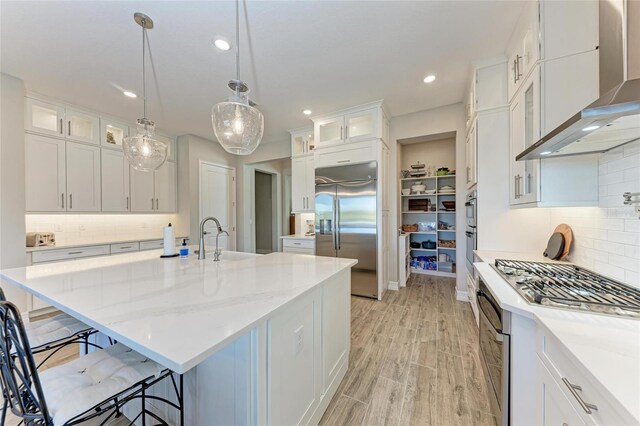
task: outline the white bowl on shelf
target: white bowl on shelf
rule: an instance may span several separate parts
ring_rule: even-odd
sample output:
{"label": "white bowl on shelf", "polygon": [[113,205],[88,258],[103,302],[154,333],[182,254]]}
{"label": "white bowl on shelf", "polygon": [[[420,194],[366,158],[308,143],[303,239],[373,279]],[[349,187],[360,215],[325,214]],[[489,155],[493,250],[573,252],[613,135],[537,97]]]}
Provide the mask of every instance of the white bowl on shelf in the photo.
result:
{"label": "white bowl on shelf", "polygon": [[414,185],[411,187],[411,191],[414,193],[419,193],[425,191],[426,187],[425,185]]}
{"label": "white bowl on shelf", "polygon": [[402,195],[410,195],[411,191],[411,189],[407,188],[403,188],[402,191]]}

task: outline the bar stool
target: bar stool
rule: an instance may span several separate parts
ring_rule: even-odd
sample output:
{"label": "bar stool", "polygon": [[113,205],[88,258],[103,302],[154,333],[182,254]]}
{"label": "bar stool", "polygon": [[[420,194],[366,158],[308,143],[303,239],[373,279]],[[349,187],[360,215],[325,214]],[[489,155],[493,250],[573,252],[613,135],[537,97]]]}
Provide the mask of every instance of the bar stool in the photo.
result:
{"label": "bar stool", "polygon": [[[34,355],[44,352],[51,351],[37,366],[39,368],[55,354],[66,346],[73,344],[84,344],[85,348],[85,354],[87,354],[89,345],[101,350],[101,347],[89,341],[89,337],[98,332],[89,326],[78,320],[64,313],[59,313],[52,317],[24,324],[27,336]],[[0,302],[6,301],[5,294],[0,287]]]}
{"label": "bar stool", "polygon": [[[150,398],[168,404],[179,411],[180,424],[184,426],[183,378],[181,374],[177,384],[173,373],[168,369],[119,343],[83,356],[65,364],[39,372],[36,366],[24,325],[18,310],[11,302],[0,302],[0,367],[2,391],[6,398],[5,403],[15,416],[21,417],[25,424],[43,424],[48,426],[75,425],[106,414],[101,424],[105,423],[112,417],[119,414],[123,406],[134,399],[142,399],[141,411],[131,422],[141,419],[144,426],[147,415],[164,426],[169,424],[146,407],[146,400]],[[177,403],[167,399],[145,394],[149,387],[165,379],[171,379],[176,396]],[[6,407],[0,420],[4,425]]]}

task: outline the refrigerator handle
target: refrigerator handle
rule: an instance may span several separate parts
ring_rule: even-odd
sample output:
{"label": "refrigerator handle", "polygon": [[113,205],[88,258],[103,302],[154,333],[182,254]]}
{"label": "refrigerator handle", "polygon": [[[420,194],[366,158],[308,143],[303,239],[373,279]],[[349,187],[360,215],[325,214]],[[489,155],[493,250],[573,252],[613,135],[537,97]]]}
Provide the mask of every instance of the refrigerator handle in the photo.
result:
{"label": "refrigerator handle", "polygon": [[333,225],[331,230],[331,234],[333,237],[333,246],[334,250],[338,251],[338,241],[336,236],[338,233],[338,223],[336,219],[337,217],[338,205],[338,201],[335,197],[333,200]]}
{"label": "refrigerator handle", "polygon": [[339,251],[341,247],[341,240],[340,231],[341,233],[340,224],[340,209],[339,200],[340,199],[336,198],[336,210],[335,208],[336,214],[336,220],[335,224],[336,232],[337,246],[337,250]]}

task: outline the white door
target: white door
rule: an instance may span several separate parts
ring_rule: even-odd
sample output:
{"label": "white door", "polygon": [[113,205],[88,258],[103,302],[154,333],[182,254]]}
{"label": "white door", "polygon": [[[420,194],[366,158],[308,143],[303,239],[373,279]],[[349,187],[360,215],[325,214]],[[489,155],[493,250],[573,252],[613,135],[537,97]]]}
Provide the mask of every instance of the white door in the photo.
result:
{"label": "white door", "polygon": [[100,143],[100,126],[98,116],[91,115],[86,113],[67,108],[65,112],[65,118],[66,122],[65,126],[65,135],[67,139],[72,140],[96,144],[96,145]]}
{"label": "white door", "polygon": [[291,190],[292,204],[292,212],[298,213],[306,211],[307,195],[307,185],[306,181],[307,179],[306,170],[307,158],[304,157],[292,159],[292,186]]}
{"label": "white door", "polygon": [[155,211],[154,176],[154,172],[144,172],[138,171],[130,167],[130,192],[131,212],[151,212]]}
{"label": "white door", "polygon": [[35,132],[56,136],[63,137],[63,132],[64,108],[60,106],[33,99],[27,98],[25,102],[25,130]]}
{"label": "white door", "polygon": [[71,142],[67,142],[66,147],[66,175],[67,197],[67,211],[72,212],[93,212],[101,210],[100,158],[100,148],[93,146]]}
{"label": "white door", "polygon": [[26,181],[26,212],[57,212],[66,210],[65,155],[65,141],[44,136],[28,134],[25,137]]}
{"label": "white door", "polygon": [[[236,246],[236,192],[235,169],[210,163],[200,162],[200,178],[199,199],[200,209],[199,222],[204,218],[213,216],[219,221],[223,230],[228,232],[229,236],[223,235],[219,236],[219,247],[224,249],[235,250]],[[218,232],[214,221],[208,221],[205,227],[205,246],[210,247],[215,246],[215,239]]]}
{"label": "white door", "polygon": [[176,210],[176,164],[172,162],[165,162],[159,169],[154,172],[155,176],[155,210],[159,212],[175,212]]}
{"label": "white door", "polygon": [[313,156],[309,156],[311,157],[306,157],[305,173],[306,197],[306,210],[311,212],[315,211],[315,160]]}
{"label": "white door", "polygon": [[102,211],[111,212],[128,212],[130,208],[129,173],[129,164],[122,151],[110,150],[102,150],[101,163]]}

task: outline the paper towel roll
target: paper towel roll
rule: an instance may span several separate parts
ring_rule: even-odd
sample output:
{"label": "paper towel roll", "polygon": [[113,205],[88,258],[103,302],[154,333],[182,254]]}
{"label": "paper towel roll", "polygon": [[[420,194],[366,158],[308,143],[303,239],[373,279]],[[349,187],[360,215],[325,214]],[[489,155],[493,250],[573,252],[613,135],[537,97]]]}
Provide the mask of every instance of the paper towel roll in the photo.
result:
{"label": "paper towel roll", "polygon": [[175,235],[174,226],[173,228],[170,222],[169,225],[163,228],[164,242],[164,256],[170,256],[175,254]]}

